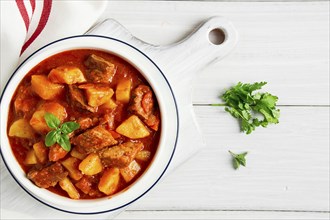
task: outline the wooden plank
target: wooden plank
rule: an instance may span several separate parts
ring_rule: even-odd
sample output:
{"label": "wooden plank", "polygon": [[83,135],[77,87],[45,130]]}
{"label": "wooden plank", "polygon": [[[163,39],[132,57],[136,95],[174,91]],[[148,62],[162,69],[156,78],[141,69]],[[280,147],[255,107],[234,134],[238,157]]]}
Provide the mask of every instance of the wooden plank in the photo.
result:
{"label": "wooden plank", "polygon": [[246,3],[228,2],[153,2],[147,1],[126,3],[119,1],[110,1],[106,11],[100,20],[110,17],[116,19],[131,31],[137,37],[149,43],[162,45],[174,43],[188,34],[204,20],[212,16],[224,16],[233,22],[240,36],[239,43],[235,49],[228,57],[205,68],[194,82],[193,87],[193,103],[219,103],[217,96],[225,89],[239,81],[247,82],[262,81],[270,82],[265,89],[272,92],[280,97],[279,104],[286,105],[329,105],[329,2],[306,2],[302,3],[286,2],[279,3],[263,2]]}
{"label": "wooden plank", "polygon": [[227,219],[225,220],[234,219],[267,219],[271,220],[276,219],[281,219],[286,220],[290,219],[301,220],[303,219],[308,220],[312,219],[319,220],[323,219],[325,220],[330,218],[329,213],[319,213],[297,212],[287,212],[257,211],[125,211],[116,217],[115,220],[134,219],[154,219],[152,220],[161,219],[216,219]]}
{"label": "wooden plank", "polygon": [[[287,210],[310,211],[329,211],[329,107],[312,108],[304,107],[281,107],[281,123],[265,128],[260,128],[250,135],[239,133],[238,122],[222,109],[217,107],[194,107],[207,146],[196,155],[168,176],[146,196],[132,206],[129,210]],[[248,151],[247,162],[247,167],[234,170],[231,164],[231,157],[227,151],[240,152]]]}
{"label": "wooden plank", "polygon": [[[281,107],[280,124],[265,129],[261,128],[248,137],[240,133],[236,120],[219,108],[200,106],[194,107],[207,146],[177,170],[171,173],[148,194],[120,215],[117,219],[166,219],[173,218],[220,219],[329,219],[329,107]],[[232,21],[240,33],[241,38],[238,47],[225,59],[206,68],[194,82],[193,103],[204,104],[218,102],[217,95],[227,87],[238,81],[256,81],[265,80],[270,83],[265,89],[279,96],[281,105],[329,105],[329,2],[278,3],[274,2],[243,3],[233,2],[209,2],[109,1],[108,9],[100,19],[111,17],[119,21],[138,37],[152,44],[169,44],[180,40],[194,29],[200,22],[213,15],[223,15]],[[249,151],[247,167],[236,171],[232,169],[229,149],[235,152]],[[12,209],[16,211],[21,200],[17,201]],[[23,198],[29,195],[22,193]],[[277,212],[267,210],[283,210]],[[19,189],[12,179],[14,186]],[[294,210],[303,212],[290,212]]]}

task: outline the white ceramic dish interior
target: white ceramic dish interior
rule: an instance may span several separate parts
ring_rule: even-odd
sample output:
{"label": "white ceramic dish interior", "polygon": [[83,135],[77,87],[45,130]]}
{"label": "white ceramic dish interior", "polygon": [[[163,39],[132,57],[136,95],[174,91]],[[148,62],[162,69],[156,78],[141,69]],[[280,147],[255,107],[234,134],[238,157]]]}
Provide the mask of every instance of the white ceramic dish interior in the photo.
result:
{"label": "white ceramic dish interior", "polygon": [[[24,61],[17,69],[8,82],[1,97],[1,154],[6,166],[13,177],[16,181],[26,192],[39,201],[53,208],[70,213],[85,214],[93,214],[107,212],[116,210],[126,206],[137,200],[152,188],[159,180],[167,168],[173,156],[175,150],[178,134],[179,124],[177,108],[174,95],[169,84],[164,75],[154,62],[143,53],[136,48],[126,43],[116,39],[98,36],[88,36],[84,35],[61,39],[46,46],[37,51]],[[8,113],[11,99],[18,85],[22,79],[32,68],[45,59],[57,53],[75,49],[93,49],[105,51],[116,55],[127,61],[140,71],[152,87],[156,95],[159,105],[161,113],[161,135],[157,152],[151,164],[145,173],[132,185],[127,189],[111,197],[107,197],[99,199],[85,200],[74,200],[60,196],[47,190],[39,188],[26,178],[26,175],[16,160],[9,144],[7,133],[7,127]]]}

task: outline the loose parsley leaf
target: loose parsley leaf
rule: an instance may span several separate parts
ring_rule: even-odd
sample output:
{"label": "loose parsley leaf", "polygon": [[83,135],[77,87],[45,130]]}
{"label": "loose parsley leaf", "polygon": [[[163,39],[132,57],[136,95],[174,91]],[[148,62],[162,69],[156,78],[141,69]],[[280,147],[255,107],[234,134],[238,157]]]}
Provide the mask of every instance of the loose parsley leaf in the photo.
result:
{"label": "loose parsley leaf", "polygon": [[245,156],[246,156],[248,152],[245,152],[240,154],[236,154],[230,151],[228,152],[232,155],[233,159],[233,165],[235,169],[238,169],[240,165],[244,166],[245,168],[246,164],[246,161]]}
{"label": "loose parsley leaf", "polygon": [[66,122],[61,125],[61,127],[59,127],[60,125],[60,121],[56,116],[52,114],[47,112],[44,117],[46,122],[49,127],[54,129],[47,133],[47,134],[45,138],[45,145],[48,147],[52,146],[53,144],[58,143],[64,150],[69,151],[71,150],[71,146],[68,134],[79,128],[80,126],[78,123],[74,122]]}
{"label": "loose parsley leaf", "polygon": [[[257,126],[267,127],[267,125],[272,123],[275,124],[279,123],[280,111],[279,109],[276,109],[276,103],[279,98],[268,93],[254,93],[255,91],[260,89],[268,83],[264,82],[256,82],[252,84],[244,84],[240,82],[239,83],[225,92],[221,97],[225,102],[225,104],[215,104],[212,106],[226,106],[225,111],[229,112],[233,117],[238,118],[241,124],[241,130],[248,134],[255,130]],[[259,120],[258,116],[259,115],[264,118]]]}

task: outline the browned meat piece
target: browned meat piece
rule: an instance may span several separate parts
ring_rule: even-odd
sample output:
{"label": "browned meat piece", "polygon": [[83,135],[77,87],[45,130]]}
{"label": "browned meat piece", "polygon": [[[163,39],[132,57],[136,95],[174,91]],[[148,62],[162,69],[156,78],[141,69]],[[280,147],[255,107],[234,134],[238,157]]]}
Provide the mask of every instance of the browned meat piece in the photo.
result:
{"label": "browned meat piece", "polygon": [[38,101],[37,97],[34,96],[32,91],[31,86],[26,87],[24,86],[20,86],[18,90],[16,98],[14,104],[16,113],[17,112],[21,111],[25,114],[29,114],[27,115],[33,114],[34,111],[37,106]]}
{"label": "browned meat piece", "polygon": [[158,130],[160,121],[159,116],[158,114],[152,114],[148,119],[144,121],[150,128],[156,131]]}
{"label": "browned meat piece", "polygon": [[87,105],[87,102],[85,97],[80,89],[75,85],[68,85],[69,87],[70,96],[73,102],[76,106],[87,110],[91,112],[96,112],[97,110],[97,108]]}
{"label": "browned meat piece", "polygon": [[93,124],[94,124],[92,119],[88,117],[82,117],[78,118],[77,122],[80,126],[81,131],[82,130],[85,130],[93,126]]}
{"label": "browned meat piece", "polygon": [[[152,113],[153,103],[152,98],[150,101],[150,97],[152,97],[152,92],[150,88],[148,86],[144,85],[139,85],[139,86],[135,88],[132,92],[132,96],[133,98],[130,106],[130,110],[143,119],[147,120]],[[147,100],[145,102],[144,100],[145,105],[144,103],[143,105],[143,100],[145,96]]]}
{"label": "browned meat piece", "polygon": [[86,194],[88,194],[92,188],[92,183],[89,177],[90,176],[84,176],[74,185],[78,188],[83,192]]}
{"label": "browned meat piece", "polygon": [[139,85],[139,86],[135,88],[132,92],[132,97],[133,97],[129,108],[133,113],[137,115],[144,120],[145,123],[151,128],[155,130],[158,130],[159,120],[159,116],[154,114],[154,100],[152,91],[149,86],[143,85]]}
{"label": "browned meat piece", "polygon": [[90,81],[96,83],[107,83],[111,82],[116,70],[116,68],[114,64],[96,55],[93,54],[89,56],[85,62],[85,66],[88,67],[87,76],[89,80]]}
{"label": "browned meat piece", "polygon": [[40,170],[33,169],[27,174],[28,178],[34,182],[37,186],[43,188],[47,188],[51,186],[56,186],[57,182],[65,178],[68,174],[69,173],[63,169],[62,165],[58,162],[57,162],[53,164]]}
{"label": "browned meat piece", "polygon": [[115,130],[115,116],[114,111],[110,111],[112,112],[107,112],[102,116],[104,117],[100,118],[100,124],[106,125],[109,129],[114,130]]}
{"label": "browned meat piece", "polygon": [[95,116],[96,117],[79,117],[77,121],[77,122],[80,126],[80,127],[77,133],[80,133],[85,130],[92,127],[97,126],[95,125],[99,124],[100,119],[99,118]]}
{"label": "browned meat piece", "polygon": [[95,175],[89,176],[90,175],[85,175],[74,185],[87,195],[91,196],[92,197],[103,197],[101,196],[105,195],[98,190],[98,185],[100,177],[99,175]]}
{"label": "browned meat piece", "polygon": [[100,125],[90,129],[74,138],[73,139],[73,144],[76,145],[78,151],[82,153],[90,153],[95,152],[105,147],[111,146],[117,144],[117,141],[112,137],[111,133],[107,130],[101,125]]}
{"label": "browned meat piece", "polygon": [[88,195],[92,197],[97,198],[104,196],[104,194],[100,192],[97,188],[93,188],[89,191]]}
{"label": "browned meat piece", "polygon": [[99,154],[102,161],[105,166],[109,166],[121,168],[128,166],[132,161],[135,157],[136,154],[144,148],[143,144],[139,142],[125,142],[125,143],[112,147],[102,150]]}
{"label": "browned meat piece", "polygon": [[59,144],[56,144],[52,145],[49,149],[48,158],[49,156],[49,161],[53,161],[54,162],[64,158],[67,154],[68,152],[63,149]]}

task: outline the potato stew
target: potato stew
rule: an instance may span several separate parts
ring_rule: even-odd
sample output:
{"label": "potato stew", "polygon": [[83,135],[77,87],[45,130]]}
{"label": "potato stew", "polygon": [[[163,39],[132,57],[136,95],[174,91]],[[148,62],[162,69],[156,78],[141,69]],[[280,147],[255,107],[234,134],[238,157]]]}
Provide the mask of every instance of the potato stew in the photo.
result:
{"label": "potato stew", "polygon": [[102,51],[82,49],[62,52],[46,59],[33,68],[24,78],[19,85],[11,101],[8,124],[8,135],[11,147],[17,160],[29,179],[38,187],[45,188],[60,195],[75,199],[92,199],[112,195],[125,189],[140,177],[148,167],[157,149],[160,135],[160,113],[156,98],[149,84],[133,66],[117,56]]}

